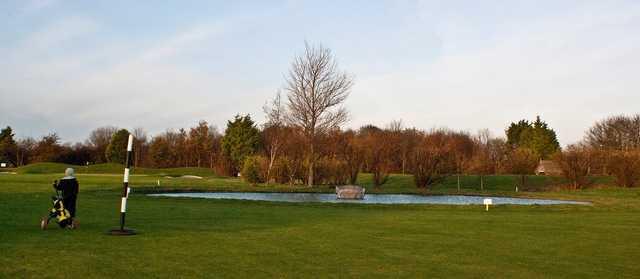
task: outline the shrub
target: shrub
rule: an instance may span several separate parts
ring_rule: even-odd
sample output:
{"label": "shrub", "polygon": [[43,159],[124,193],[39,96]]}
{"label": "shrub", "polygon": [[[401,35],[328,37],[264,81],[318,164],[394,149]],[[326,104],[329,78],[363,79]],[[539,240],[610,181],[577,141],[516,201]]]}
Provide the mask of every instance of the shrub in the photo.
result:
{"label": "shrub", "polygon": [[618,185],[624,187],[631,187],[640,186],[640,150],[633,151],[621,151],[614,154],[613,155],[610,161],[610,170],[615,178]]}
{"label": "shrub", "polygon": [[266,169],[265,167],[266,163],[266,159],[260,156],[248,156],[244,161],[242,171],[241,173],[244,180],[252,184],[265,183],[265,173]]}
{"label": "shrub", "polygon": [[572,145],[565,150],[557,153],[554,157],[554,161],[558,164],[564,177],[569,180],[573,189],[578,189],[592,183],[588,176],[592,159],[591,153],[583,147]]}
{"label": "shrub", "polygon": [[229,159],[224,156],[219,156],[221,157],[217,160],[216,160],[213,166],[213,169],[216,174],[222,176],[236,176],[235,170],[234,169],[233,164],[230,159]]}
{"label": "shrub", "polygon": [[491,158],[487,148],[483,148],[478,150],[471,159],[469,163],[468,168],[469,173],[474,174],[479,176],[480,180],[480,189],[484,191],[485,181],[485,176],[495,173],[495,162]]}
{"label": "shrub", "polygon": [[520,180],[519,184],[520,188],[525,189],[526,185],[527,175],[533,174],[538,163],[539,162],[538,157],[534,151],[530,149],[526,148],[517,148],[510,151],[507,157],[506,163],[506,167],[507,171],[511,174],[520,175]]}
{"label": "shrub", "polygon": [[301,166],[286,156],[283,156],[275,160],[271,173],[271,177],[275,180],[276,183],[283,184],[288,184],[293,185],[302,175],[300,170]]}
{"label": "shrub", "polygon": [[348,183],[349,177],[349,171],[347,165],[345,161],[336,159],[322,158],[316,162],[316,169],[315,173],[318,184],[331,185],[344,185]]}
{"label": "shrub", "polygon": [[364,148],[360,148],[364,165],[366,168],[365,170],[372,173],[374,185],[377,187],[387,182],[389,174],[392,168],[392,159],[394,150],[393,139],[393,135],[390,131],[382,130],[374,126],[369,125],[361,128],[358,137],[359,144]]}
{"label": "shrub", "polygon": [[450,147],[447,143],[448,138],[446,133],[442,131],[436,131],[426,135],[417,146],[411,156],[411,162],[414,178],[415,185],[419,188],[426,188],[432,185],[440,182],[444,180],[448,174],[455,170],[455,165]]}

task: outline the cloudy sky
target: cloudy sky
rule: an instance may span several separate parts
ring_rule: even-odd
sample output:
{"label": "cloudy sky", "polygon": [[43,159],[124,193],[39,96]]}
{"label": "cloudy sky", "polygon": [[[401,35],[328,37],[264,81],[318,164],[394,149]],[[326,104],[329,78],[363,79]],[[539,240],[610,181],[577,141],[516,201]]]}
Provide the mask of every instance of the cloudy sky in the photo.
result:
{"label": "cloudy sky", "polygon": [[471,132],[486,128],[501,136],[508,122],[540,115],[557,131],[562,145],[576,142],[594,121],[613,114],[640,113],[640,1],[258,1],[117,1],[7,0],[0,2],[0,125],[13,127],[19,137],[37,137],[56,131],[64,141],[83,141],[94,128],[110,124],[125,128],[143,127],[152,134],[171,128],[190,127],[202,119],[222,128],[235,114],[250,114],[260,122],[263,118],[261,107],[284,83],[283,78],[293,57],[304,49],[304,40],[321,44],[332,49],[342,69],[356,75],[356,84],[346,105],[352,114],[349,128],[371,123],[382,126],[395,119],[422,129],[445,126]]}

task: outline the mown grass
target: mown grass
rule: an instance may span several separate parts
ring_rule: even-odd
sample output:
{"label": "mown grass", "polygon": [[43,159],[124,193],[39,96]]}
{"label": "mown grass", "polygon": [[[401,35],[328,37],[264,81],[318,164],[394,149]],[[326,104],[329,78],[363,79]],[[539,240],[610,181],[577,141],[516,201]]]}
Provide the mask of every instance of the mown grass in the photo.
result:
{"label": "mown grass", "polygon": [[[78,174],[81,188],[78,204],[81,227],[73,232],[52,227],[46,231],[39,231],[38,219],[47,211],[52,180],[59,178],[60,174],[0,174],[0,277],[146,278],[205,277],[288,277],[295,278],[354,277],[367,278],[390,277],[421,278],[439,277],[468,278],[491,277],[532,278],[636,278],[640,275],[637,260],[640,256],[640,195],[639,189],[608,188],[573,191],[539,191],[549,184],[541,178],[530,179],[535,191],[517,192],[512,189],[514,178],[506,176],[488,177],[484,192],[479,190],[476,177],[463,177],[462,194],[529,196],[593,201],[593,206],[498,206],[486,213],[480,206],[301,204],[216,200],[156,198],[144,196],[147,191],[181,190],[240,191],[333,191],[330,187],[309,188],[302,186],[274,185],[250,185],[234,178],[207,177],[203,179],[169,178],[161,174],[132,175],[131,182],[134,190],[130,198],[127,223],[141,234],[133,237],[114,237],[104,234],[108,229],[117,226],[121,175]],[[410,176],[395,175],[381,188],[372,187],[369,175],[362,175],[361,180],[369,192],[435,194],[457,192],[456,179],[452,178],[426,192],[413,188]]]}

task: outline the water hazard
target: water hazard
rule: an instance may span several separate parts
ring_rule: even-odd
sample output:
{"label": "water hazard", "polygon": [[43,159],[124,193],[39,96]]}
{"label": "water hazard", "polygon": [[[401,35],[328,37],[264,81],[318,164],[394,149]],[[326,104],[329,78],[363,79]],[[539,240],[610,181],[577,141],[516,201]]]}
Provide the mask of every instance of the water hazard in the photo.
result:
{"label": "water hazard", "polygon": [[498,197],[476,196],[450,195],[425,196],[419,195],[395,194],[367,194],[363,200],[351,200],[337,199],[335,194],[315,193],[263,193],[241,192],[193,192],[189,193],[173,193],[151,194],[149,196],[167,197],[190,198],[223,199],[260,201],[287,202],[311,202],[334,203],[375,204],[429,204],[452,205],[482,205],[485,198],[491,198],[494,205],[506,204],[519,205],[554,205],[565,204],[590,205],[590,202],[568,201],[561,200],[539,199]]}

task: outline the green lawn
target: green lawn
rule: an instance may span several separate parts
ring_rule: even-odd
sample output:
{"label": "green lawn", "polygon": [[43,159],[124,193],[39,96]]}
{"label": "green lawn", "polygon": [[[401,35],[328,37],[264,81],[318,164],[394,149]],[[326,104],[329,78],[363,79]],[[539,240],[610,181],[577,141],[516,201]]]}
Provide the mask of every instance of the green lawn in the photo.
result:
{"label": "green lawn", "polygon": [[[476,177],[463,177],[462,194],[507,195],[593,201],[593,206],[498,206],[486,213],[481,206],[406,206],[335,204],[301,204],[146,197],[143,193],[168,190],[267,191],[333,191],[330,187],[311,188],[280,185],[250,186],[237,179],[208,176],[202,179],[166,178],[167,172],[138,172],[131,179],[134,189],[129,202],[127,224],[141,232],[136,237],[110,237],[104,233],[118,224],[121,176],[109,174],[79,174],[81,191],[78,203],[81,227],[73,232],[53,227],[45,232],[38,229],[38,220],[48,210],[52,179],[59,178],[58,174],[0,174],[0,277],[12,278],[31,277],[119,278],[230,277],[321,277],[418,277],[605,278],[640,278],[640,189],[607,188],[577,191],[532,192],[514,192],[514,177],[504,176],[489,177],[485,191],[478,190]],[[433,194],[457,192],[455,177],[429,191],[419,191],[412,186],[410,176],[394,175],[388,184],[378,189],[372,188],[369,175],[360,179],[370,192]],[[541,189],[550,183],[547,178],[531,178],[532,190]],[[189,174],[182,168],[174,173]]]}

